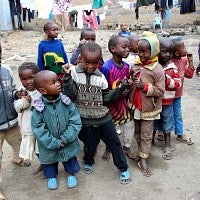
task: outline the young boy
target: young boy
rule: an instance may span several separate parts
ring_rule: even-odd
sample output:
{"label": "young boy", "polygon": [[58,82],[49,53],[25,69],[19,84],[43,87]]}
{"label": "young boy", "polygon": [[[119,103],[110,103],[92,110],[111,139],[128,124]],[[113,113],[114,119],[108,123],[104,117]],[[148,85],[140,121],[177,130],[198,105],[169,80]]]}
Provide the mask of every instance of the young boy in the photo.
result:
{"label": "young boy", "polygon": [[80,147],[78,139],[78,134],[81,128],[81,121],[79,113],[75,106],[68,97],[61,93],[61,85],[56,74],[51,71],[45,70],[40,72],[35,75],[34,83],[36,88],[42,95],[42,97],[36,101],[32,109],[31,123],[32,131],[36,138],[38,143],[39,153],[39,159],[43,167],[44,175],[48,180],[48,189],[52,190],[57,189],[58,185],[56,177],[58,173],[58,163],[62,162],[64,168],[70,175],[67,180],[67,188],[73,188],[77,186],[78,182],[75,174],[80,170],[80,167],[76,157],[80,151]]}
{"label": "young boy", "polygon": [[[105,62],[101,69],[101,71],[104,75],[106,78],[108,82],[108,90],[112,90],[118,86],[120,82],[124,79],[128,79],[130,76],[130,72],[129,74],[130,69],[129,64],[123,61],[123,58],[127,58],[129,54],[129,50],[130,44],[128,38],[121,36],[113,36],[109,39],[108,46],[109,50],[112,55],[112,58]],[[132,141],[134,134],[134,125],[129,112],[128,106],[127,95],[124,95],[123,97],[114,101],[108,105],[109,110],[112,116],[113,122],[120,127],[121,132],[122,130],[123,136],[123,149],[125,154],[131,159],[137,159],[135,155],[131,152],[131,147]],[[102,155],[105,157],[107,156],[109,152],[109,148],[106,148],[106,152]]]}
{"label": "young boy", "polygon": [[106,105],[107,104],[123,95],[124,87],[125,87],[122,83],[114,92],[110,93],[108,89],[108,84],[104,76],[98,69],[99,64],[102,56],[102,52],[101,47],[97,44],[93,42],[88,42],[82,46],[81,51],[81,62],[78,67],[71,68],[71,75],[69,67],[64,69],[66,74],[63,81],[63,93],[68,95],[70,98],[75,99],[76,104],[80,113],[83,126],[79,135],[79,138],[83,141],[84,145],[84,172],[88,174],[94,172],[94,155],[101,138],[110,150],[113,157],[114,164],[120,171],[120,183],[125,184],[129,183],[130,179],[130,173],[129,175],[128,165],[121,146],[120,141],[116,132],[115,127],[112,121],[112,118]]}
{"label": "young boy", "polygon": [[184,78],[189,78],[190,80],[193,76],[195,69],[193,65],[193,58],[192,54],[187,54],[184,43],[185,42],[178,38],[175,38],[171,41],[173,41],[174,47],[173,57],[172,60],[176,66],[178,70],[181,77],[182,84],[180,88],[176,90],[175,98],[173,101],[174,118],[175,124],[175,134],[177,135],[176,139],[186,144],[191,145],[194,143],[192,139],[183,133],[183,127],[182,108],[182,102],[181,98],[183,94],[183,90]]}
{"label": "young boy", "polygon": [[[2,165],[3,149],[3,144],[5,139],[12,148],[12,153],[11,162],[12,162],[20,166],[25,166],[22,158],[19,157],[19,153],[21,138],[20,132],[18,124],[18,115],[14,108],[14,99],[16,99],[20,98],[23,92],[24,91],[17,91],[15,88],[15,84],[13,78],[13,74],[9,66],[1,63],[2,50],[1,41],[0,42],[0,114],[0,167],[0,184],[2,180],[2,173],[1,169]],[[2,199],[6,199],[3,195],[0,190],[0,197],[2,197]]]}
{"label": "young boy", "polygon": [[132,76],[133,82],[133,88],[131,92],[130,99],[131,106],[134,110],[135,132],[135,136],[138,146],[140,161],[137,163],[142,172],[146,176],[151,176],[151,170],[147,164],[147,160],[150,154],[151,148],[151,144],[153,136],[153,126],[154,120],[160,118],[160,113],[162,110],[162,104],[161,97],[163,96],[165,88],[165,79],[164,72],[162,66],[158,62],[158,54],[160,50],[159,46],[159,42],[156,36],[144,37],[139,41],[138,46],[138,51],[139,59],[137,60],[135,65],[133,65],[131,69],[134,73]]}
{"label": "young boy", "polygon": [[131,33],[128,29],[128,27],[127,23],[121,23],[120,25],[121,31],[117,34],[120,36],[129,37],[127,36],[131,35]]}
{"label": "young boy", "polygon": [[63,45],[61,41],[55,38],[59,37],[58,36],[58,26],[52,22],[49,22],[45,24],[43,29],[45,34],[45,39],[40,42],[38,46],[38,53],[37,64],[40,70],[48,70],[52,71],[56,73],[60,79],[62,79],[64,74],[62,70],[62,66],[68,64],[68,59]]}
{"label": "young boy", "polygon": [[172,61],[171,60],[173,53],[174,45],[173,47],[173,42],[169,39],[161,39],[159,40],[160,44],[160,52],[158,55],[158,59],[164,70],[165,74],[165,92],[163,97],[162,98],[162,108],[161,117],[159,120],[155,120],[154,125],[154,130],[161,130],[164,134],[165,144],[163,156],[163,159],[168,160],[172,159],[172,151],[170,143],[170,137],[171,133],[174,129],[174,125],[173,104],[173,100],[175,97],[175,92],[181,85],[181,79],[178,71],[176,67]]}

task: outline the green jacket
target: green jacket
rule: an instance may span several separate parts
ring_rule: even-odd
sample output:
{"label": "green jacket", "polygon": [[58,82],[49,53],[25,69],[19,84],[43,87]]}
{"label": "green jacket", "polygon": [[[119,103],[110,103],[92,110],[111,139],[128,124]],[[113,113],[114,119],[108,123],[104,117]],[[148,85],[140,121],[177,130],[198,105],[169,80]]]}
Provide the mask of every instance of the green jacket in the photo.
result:
{"label": "green jacket", "polygon": [[[81,128],[81,121],[79,113],[76,107],[67,96],[61,94],[56,101],[52,102],[50,101],[43,96],[37,100],[32,108],[31,125],[33,133],[38,141],[39,155],[39,159],[42,164],[51,164],[57,162],[63,162],[67,161],[71,158],[75,157],[80,151],[80,147],[78,139],[78,134]],[[64,141],[65,145],[64,147],[61,147],[61,140]]]}

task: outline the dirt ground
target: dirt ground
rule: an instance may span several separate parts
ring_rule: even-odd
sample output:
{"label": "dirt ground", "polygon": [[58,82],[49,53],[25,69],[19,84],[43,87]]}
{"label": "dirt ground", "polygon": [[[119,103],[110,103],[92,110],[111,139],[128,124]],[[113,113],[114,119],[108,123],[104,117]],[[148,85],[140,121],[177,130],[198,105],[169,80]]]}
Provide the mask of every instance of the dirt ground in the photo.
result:
{"label": "dirt ground", "polygon": [[[200,200],[200,175],[199,171],[200,161],[200,129],[199,125],[200,117],[200,109],[199,105],[200,93],[200,80],[195,74],[192,80],[185,80],[185,88],[183,100],[184,133],[193,138],[195,143],[191,146],[178,142],[172,133],[172,145],[175,149],[172,160],[167,161],[162,158],[163,142],[157,141],[156,145],[152,147],[152,152],[149,161],[153,174],[151,177],[144,177],[137,166],[136,161],[128,160],[132,178],[132,182],[126,186],[119,183],[119,172],[113,164],[112,160],[104,162],[101,158],[105,145],[100,143],[97,154],[95,158],[95,172],[89,175],[83,174],[82,169],[78,175],[78,188],[69,190],[66,186],[66,180],[67,176],[64,171],[61,164],[58,179],[59,185],[58,189],[50,192],[47,188],[47,180],[42,178],[42,173],[33,176],[32,171],[38,162],[35,156],[31,166],[27,168],[19,167],[11,163],[9,159],[11,151],[10,146],[5,142],[3,150],[4,150],[2,169],[3,179],[1,187],[2,191],[8,200],[52,200],[57,199],[62,200],[66,199],[85,200],[107,200],[111,199],[124,200]],[[17,73],[17,68],[23,61],[31,61],[36,62],[37,50],[38,43],[41,38],[42,32],[33,31],[22,31],[9,33],[5,33],[2,39],[3,53],[3,62],[8,64],[12,67],[18,87],[20,85]],[[78,41],[80,36],[80,31],[67,32],[62,39],[69,58]],[[194,65],[197,66],[198,62],[198,57],[197,50],[200,39],[200,35],[187,35],[182,38],[185,40],[188,51],[192,52],[194,56]],[[113,31],[98,30],[97,33],[97,42],[103,47],[104,59],[111,58],[107,48],[108,38],[115,32]],[[133,151],[138,150],[133,140]],[[82,167],[83,163],[80,155],[79,160]]]}

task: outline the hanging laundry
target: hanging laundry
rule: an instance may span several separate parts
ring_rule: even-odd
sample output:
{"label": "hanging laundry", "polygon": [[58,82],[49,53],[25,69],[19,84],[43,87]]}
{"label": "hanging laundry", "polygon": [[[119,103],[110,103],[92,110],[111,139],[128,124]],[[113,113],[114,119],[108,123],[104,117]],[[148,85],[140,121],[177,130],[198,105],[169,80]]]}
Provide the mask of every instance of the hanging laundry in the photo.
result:
{"label": "hanging laundry", "polygon": [[160,8],[160,6],[158,0],[137,0],[135,12],[136,14],[136,19],[140,18],[139,17],[139,7],[144,6],[148,6],[153,4],[154,2],[155,4],[155,10],[158,12]]}
{"label": "hanging laundry", "polygon": [[99,8],[105,5],[105,0],[93,0],[93,3],[92,8],[95,9]]}
{"label": "hanging laundry", "polygon": [[82,13],[83,23],[84,27],[88,27],[94,30],[98,29],[98,24],[96,15],[96,11],[94,10],[83,10]]}
{"label": "hanging laundry", "polygon": [[173,6],[173,0],[161,0],[160,5],[161,19],[163,20],[167,20],[169,21],[170,16],[170,12],[169,8],[170,10]]}
{"label": "hanging laundry", "polygon": [[189,13],[196,12],[196,9],[195,0],[182,0],[180,10],[180,14],[184,14]]}

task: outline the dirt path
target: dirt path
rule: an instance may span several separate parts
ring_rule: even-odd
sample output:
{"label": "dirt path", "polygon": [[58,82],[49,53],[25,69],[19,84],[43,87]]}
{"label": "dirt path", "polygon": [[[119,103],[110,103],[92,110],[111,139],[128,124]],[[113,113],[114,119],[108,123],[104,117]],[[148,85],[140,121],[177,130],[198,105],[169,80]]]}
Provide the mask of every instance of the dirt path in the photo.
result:
{"label": "dirt path", "polygon": [[[183,110],[185,126],[185,133],[192,137],[195,141],[194,145],[190,146],[177,142],[173,134],[172,141],[172,145],[175,149],[172,160],[168,161],[162,159],[163,142],[159,142],[152,148],[152,152],[149,161],[153,174],[154,175],[148,178],[143,176],[134,161],[128,160],[132,177],[132,182],[126,186],[119,184],[119,174],[112,161],[104,162],[101,158],[104,148],[104,144],[100,143],[95,160],[95,174],[87,175],[80,171],[78,178],[79,184],[76,189],[69,190],[66,186],[66,175],[61,164],[58,178],[59,188],[55,191],[48,191],[45,179],[41,179],[42,174],[34,175],[32,173],[33,168],[37,165],[37,160],[35,157],[32,164],[29,168],[21,168],[9,162],[10,148],[6,143],[4,144],[3,167],[2,171],[3,175],[2,190],[8,200],[52,200],[56,199],[63,200],[69,199],[82,200],[107,200],[111,199],[120,200],[190,200],[195,200],[200,199],[200,175],[199,171],[200,161],[200,129],[199,125],[200,117],[200,108],[199,104],[200,92],[200,80],[196,76],[191,80],[186,80],[185,85],[185,92],[183,100]],[[3,60],[9,59],[14,55],[18,55],[25,58],[30,61],[36,61],[37,46],[41,33],[32,31],[16,32],[2,39],[3,43]],[[107,39],[113,33],[108,31],[99,31],[97,34],[97,41],[104,47],[104,57],[108,58],[110,55],[107,50]],[[66,45],[68,52],[71,51],[78,40],[80,33],[74,32],[70,32],[63,41]],[[197,49],[199,36],[193,36],[191,40],[185,37],[187,47],[194,53],[196,65],[198,60],[197,53]],[[16,69],[19,64],[24,61],[8,60],[5,62],[12,66],[17,83],[19,85]],[[82,167],[81,155],[79,159]]]}

